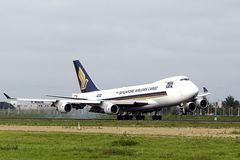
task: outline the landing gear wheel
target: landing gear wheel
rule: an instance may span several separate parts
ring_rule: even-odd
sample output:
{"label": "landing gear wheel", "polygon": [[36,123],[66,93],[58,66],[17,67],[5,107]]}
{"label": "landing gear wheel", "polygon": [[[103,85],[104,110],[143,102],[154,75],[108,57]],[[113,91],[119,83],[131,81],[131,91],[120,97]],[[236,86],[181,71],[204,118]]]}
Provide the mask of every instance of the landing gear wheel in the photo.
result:
{"label": "landing gear wheel", "polygon": [[123,118],[123,120],[129,120],[129,115],[124,115]]}
{"label": "landing gear wheel", "polygon": [[137,115],[136,118],[136,120],[145,120],[145,116],[143,115]]}
{"label": "landing gear wheel", "polygon": [[162,116],[160,115],[155,115],[151,117],[153,118],[151,119],[156,120],[162,120]]}
{"label": "landing gear wheel", "polygon": [[133,119],[132,115],[118,115],[117,118],[117,120],[132,120]]}
{"label": "landing gear wheel", "polygon": [[156,120],[156,116],[154,116],[156,115],[152,116],[152,120]]}
{"label": "landing gear wheel", "polygon": [[133,116],[131,114],[129,117],[129,120],[132,120],[133,118]]}
{"label": "landing gear wheel", "polygon": [[117,120],[123,120],[123,117],[120,115],[118,115],[117,118]]}
{"label": "landing gear wheel", "polygon": [[136,119],[137,120],[139,120],[139,116],[137,114]]}

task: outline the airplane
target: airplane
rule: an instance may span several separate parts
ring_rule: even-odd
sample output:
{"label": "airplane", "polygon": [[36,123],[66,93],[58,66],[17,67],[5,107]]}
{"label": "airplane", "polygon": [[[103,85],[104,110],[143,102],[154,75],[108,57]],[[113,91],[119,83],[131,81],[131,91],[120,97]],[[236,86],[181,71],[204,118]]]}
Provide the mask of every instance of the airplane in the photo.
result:
{"label": "airplane", "polygon": [[174,107],[179,106],[183,114],[190,112],[194,112],[198,108],[204,109],[208,107],[208,102],[206,96],[210,94],[206,88],[203,88],[204,92],[201,94],[199,94],[199,89],[188,77],[184,76],[176,76],[164,79],[148,84],[127,87],[105,90],[99,90],[94,83],[88,74],[79,60],[73,61],[79,84],[81,92],[80,93],[72,94],[72,96],[65,96],[47,95],[47,96],[56,99],[33,99],[17,98],[13,98],[4,93],[6,98],[18,101],[43,102],[47,102],[52,104],[51,106],[56,108],[59,112],[63,113],[67,113],[75,109],[83,109],[87,106],[91,107],[90,108],[89,112],[109,114],[113,115],[117,115],[117,120],[132,120],[134,117],[137,120],[145,120],[144,113],[153,112],[155,113],[152,117],[153,120],[162,120],[161,109],[168,107]]}

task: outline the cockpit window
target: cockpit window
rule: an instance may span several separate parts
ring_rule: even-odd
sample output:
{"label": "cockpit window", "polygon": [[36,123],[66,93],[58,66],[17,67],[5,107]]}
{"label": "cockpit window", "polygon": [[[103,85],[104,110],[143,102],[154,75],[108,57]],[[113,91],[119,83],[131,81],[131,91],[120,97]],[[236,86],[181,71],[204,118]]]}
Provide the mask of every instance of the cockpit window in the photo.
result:
{"label": "cockpit window", "polygon": [[170,81],[172,82],[167,82],[166,88],[173,88],[174,82]]}
{"label": "cockpit window", "polygon": [[184,78],[179,81],[189,81],[191,79],[187,78]]}

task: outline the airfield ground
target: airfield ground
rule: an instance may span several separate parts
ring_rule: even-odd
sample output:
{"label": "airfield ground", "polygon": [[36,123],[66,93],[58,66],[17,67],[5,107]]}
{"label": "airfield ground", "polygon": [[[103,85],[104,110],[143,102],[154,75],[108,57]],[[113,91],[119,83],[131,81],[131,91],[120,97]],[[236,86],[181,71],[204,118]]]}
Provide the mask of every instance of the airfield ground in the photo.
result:
{"label": "airfield ground", "polygon": [[71,127],[75,127],[79,124],[82,126],[92,126],[99,127],[103,126],[112,127],[152,127],[157,128],[161,127],[174,128],[184,128],[188,127],[195,128],[216,128],[214,129],[221,128],[240,128],[240,116],[238,119],[234,119],[234,121],[230,121],[227,119],[223,121],[210,121],[207,119],[202,119],[198,120],[194,119],[172,120],[156,121],[149,120],[141,121],[126,121],[110,120],[112,119],[106,120],[102,119],[92,120],[85,120],[79,119],[81,120],[61,119],[35,119],[9,118],[0,118],[0,125],[8,125],[29,126],[56,126]]}
{"label": "airfield ground", "polygon": [[178,121],[166,121],[162,122],[144,121],[134,121],[94,120],[56,120],[50,119],[46,120],[36,119],[0,119],[0,160],[11,160],[16,159],[23,160],[27,159],[42,160],[50,159],[52,160],[79,159],[83,160],[88,159],[113,160],[132,159],[141,160],[145,159],[152,160],[158,159],[177,160],[181,159],[188,160],[240,160],[240,122],[228,122]]}
{"label": "airfield ground", "polygon": [[237,138],[240,134],[240,129],[234,128],[221,128],[217,129],[209,128],[180,128],[182,127],[176,128],[170,128],[162,127],[158,128],[150,127],[80,127],[82,126],[76,127],[72,127],[50,126],[10,126],[2,125],[4,126],[0,126],[0,131],[15,131],[36,132],[57,132],[78,133],[85,133],[106,134],[118,134],[139,135],[160,136],[178,136],[199,137],[228,137]]}

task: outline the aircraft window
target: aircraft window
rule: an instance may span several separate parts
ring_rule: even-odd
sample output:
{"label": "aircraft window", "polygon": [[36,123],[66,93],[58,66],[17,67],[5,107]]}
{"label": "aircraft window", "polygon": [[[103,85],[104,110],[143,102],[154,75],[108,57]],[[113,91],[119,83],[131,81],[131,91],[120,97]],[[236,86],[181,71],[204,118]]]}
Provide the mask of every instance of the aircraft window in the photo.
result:
{"label": "aircraft window", "polygon": [[191,79],[187,78],[184,78],[179,81],[189,81]]}
{"label": "aircraft window", "polygon": [[174,82],[170,81],[172,82],[168,82],[166,86],[166,88],[173,88],[173,86]]}

